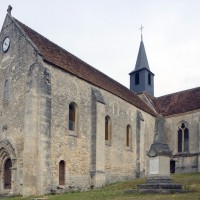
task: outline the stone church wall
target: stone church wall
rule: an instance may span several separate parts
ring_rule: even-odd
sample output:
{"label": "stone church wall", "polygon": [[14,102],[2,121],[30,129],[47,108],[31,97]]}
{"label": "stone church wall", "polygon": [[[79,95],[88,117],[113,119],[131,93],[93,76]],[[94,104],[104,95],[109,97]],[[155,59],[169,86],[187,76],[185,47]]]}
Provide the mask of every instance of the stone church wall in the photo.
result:
{"label": "stone church wall", "polygon": [[[199,171],[199,147],[200,149],[199,141],[200,131],[199,127],[200,117],[200,111],[196,111],[182,114],[178,115],[170,116],[165,119],[165,126],[166,130],[165,130],[167,138],[166,138],[171,150],[172,150],[173,155],[171,159],[175,161],[175,172],[178,173],[191,172],[195,172]],[[178,152],[178,128],[181,123],[183,123],[187,124],[189,131],[189,151],[187,152]]]}
{"label": "stone church wall", "polygon": [[[51,99],[52,103],[51,108],[52,106],[51,114],[52,112],[51,129],[51,148],[52,170],[52,177],[53,181],[52,185],[57,186],[59,185],[59,163],[62,159],[65,163],[65,187],[70,190],[77,189],[90,188],[90,157],[91,123],[91,91],[89,87],[86,87],[84,83],[79,79],[56,68],[45,65],[50,69],[51,77],[52,96]],[[78,118],[78,126],[76,131],[69,130],[68,124],[69,104],[73,102],[77,105],[79,117]]]}
{"label": "stone church wall", "polygon": [[[154,140],[155,118],[118,97],[58,68],[44,62],[37,49],[20,27],[17,26],[8,14],[0,34],[0,45],[7,36],[11,42],[7,52],[3,52],[1,44],[0,59],[0,162],[0,192],[8,192],[12,194],[19,194],[28,195],[48,193],[55,190],[60,191],[84,190],[89,188],[98,187],[112,182],[142,177],[148,174],[149,164],[146,154]],[[200,172],[200,144],[199,140],[200,132],[200,110],[192,112],[165,117],[165,127],[166,139],[173,153],[171,160],[175,161],[175,172]],[[189,130],[189,151],[183,152],[178,152],[178,128],[184,122]],[[11,159],[12,164],[11,171],[11,189],[5,191],[4,182],[4,165],[7,159]],[[76,109],[76,125],[74,131],[69,130],[69,104],[73,104]],[[59,166],[60,162],[64,163],[64,184],[59,182]],[[109,116],[109,140],[105,141],[105,116]],[[126,146],[126,136],[127,126],[131,129],[130,146]]]}
{"label": "stone church wall", "polygon": [[[0,94],[0,146],[3,141],[4,146],[9,144],[14,151],[13,155],[9,155],[12,159],[12,186],[11,193],[27,195],[48,193],[58,187],[61,191],[66,190],[89,189],[87,188],[98,187],[107,183],[143,176],[148,172],[148,162],[146,154],[153,140],[154,134],[154,117],[138,109],[134,106],[114,95],[108,92],[94,86],[60,69],[43,62],[41,57],[37,55],[31,43],[20,29],[7,17],[0,36],[1,43],[7,35],[11,40],[11,45],[7,53],[0,52],[0,86],[2,92]],[[70,131],[68,126],[69,114],[69,103],[76,103],[78,116],[77,121],[77,126],[75,131]],[[105,116],[109,115],[111,122],[111,139],[107,144],[105,141]],[[65,161],[65,182],[64,186],[59,185],[59,165],[60,161]],[[126,131],[127,125],[130,125],[132,134],[131,143],[130,147],[126,147]],[[9,98],[4,99],[4,86],[7,79],[9,82]],[[3,191],[3,181],[0,182],[1,191]],[[3,163],[1,159],[1,170],[3,167]],[[1,180],[3,180],[3,174],[1,173]]]}
{"label": "stone church wall", "polygon": [[[132,105],[129,104],[118,98],[114,97],[110,94],[105,95],[109,99],[105,102],[110,102],[106,106],[106,112],[111,116],[112,122],[112,134],[111,145],[106,145],[106,164],[105,162],[106,170],[106,183],[117,181],[133,178],[139,176],[143,176],[147,173],[148,165],[147,159],[146,152],[150,146],[153,137],[154,131],[154,118],[148,114],[143,112]],[[126,147],[126,129],[127,125],[131,125],[132,131],[132,142],[131,148]],[[144,122],[140,118],[138,122],[138,111],[141,112]],[[138,123],[140,124],[138,128]]]}
{"label": "stone church wall", "polygon": [[[145,121],[140,120],[139,135],[139,142],[136,142],[137,117],[139,109],[117,97],[82,80],[55,67],[45,64],[46,67],[50,70],[52,82],[52,126],[51,130],[52,134],[51,149],[52,166],[53,186],[59,185],[58,180],[59,162],[64,159],[66,166],[65,187],[67,190],[88,188],[99,185],[98,183],[106,183],[133,178],[136,176],[137,167],[136,161],[138,158],[139,168],[139,174],[142,176],[147,173],[148,165],[146,153],[150,146],[153,140],[154,130],[154,117],[142,111],[140,111]],[[76,131],[70,131],[68,127],[68,120],[69,104],[74,101],[78,108],[78,126]],[[105,138],[105,115],[111,117],[111,141],[106,145]],[[100,92],[106,104],[101,104],[101,108],[97,105],[94,109],[94,100],[92,92],[95,89]],[[132,133],[131,148],[126,147],[126,130],[127,125],[131,126]],[[136,157],[137,145],[140,147],[139,158]],[[102,134],[100,141],[96,134]],[[99,120],[99,113],[102,113]],[[97,153],[102,151],[101,155]],[[94,136],[96,139],[94,144]]]}
{"label": "stone church wall", "polygon": [[[14,150],[13,154],[17,154],[15,159],[12,155],[7,155],[12,157],[12,188],[11,193],[18,194],[22,194],[23,184],[23,162],[24,140],[24,132],[25,106],[25,102],[27,87],[26,83],[27,81],[27,73],[30,65],[35,62],[35,55],[33,49],[27,42],[25,38],[20,31],[14,24],[8,16],[5,21],[1,32],[0,39],[0,45],[2,43],[5,37],[9,36],[11,42],[10,47],[8,51],[4,53],[2,50],[2,45],[1,45],[0,58],[0,120],[0,138],[1,144],[5,143],[10,145]],[[4,190],[3,173],[3,158],[1,158],[1,178],[0,186],[2,191]],[[8,95],[5,99],[4,95],[5,81],[8,80]]]}

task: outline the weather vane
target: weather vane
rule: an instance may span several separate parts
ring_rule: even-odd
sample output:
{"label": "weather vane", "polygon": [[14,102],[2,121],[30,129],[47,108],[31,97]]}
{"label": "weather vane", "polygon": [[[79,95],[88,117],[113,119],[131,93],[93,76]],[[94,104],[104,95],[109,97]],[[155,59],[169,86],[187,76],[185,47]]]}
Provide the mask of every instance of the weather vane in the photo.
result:
{"label": "weather vane", "polygon": [[142,32],[144,28],[141,24],[141,27],[139,29],[141,32],[141,41],[143,41],[143,39]]}

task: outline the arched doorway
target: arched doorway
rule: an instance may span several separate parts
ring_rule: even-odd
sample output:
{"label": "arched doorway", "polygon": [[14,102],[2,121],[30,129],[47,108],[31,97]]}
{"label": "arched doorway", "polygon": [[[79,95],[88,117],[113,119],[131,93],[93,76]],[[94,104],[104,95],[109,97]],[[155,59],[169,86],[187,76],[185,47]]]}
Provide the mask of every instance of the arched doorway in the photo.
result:
{"label": "arched doorway", "polygon": [[17,168],[17,159],[16,155],[15,150],[11,144],[8,140],[3,140],[1,141],[0,142],[0,180],[1,178],[0,185],[0,193],[7,193],[18,194],[20,193],[17,188],[16,180]]}
{"label": "arched doorway", "polygon": [[65,161],[61,160],[59,164],[59,185],[65,185]]}
{"label": "arched doorway", "polygon": [[10,158],[9,158],[5,161],[4,168],[4,189],[11,189],[11,171],[12,163]]}

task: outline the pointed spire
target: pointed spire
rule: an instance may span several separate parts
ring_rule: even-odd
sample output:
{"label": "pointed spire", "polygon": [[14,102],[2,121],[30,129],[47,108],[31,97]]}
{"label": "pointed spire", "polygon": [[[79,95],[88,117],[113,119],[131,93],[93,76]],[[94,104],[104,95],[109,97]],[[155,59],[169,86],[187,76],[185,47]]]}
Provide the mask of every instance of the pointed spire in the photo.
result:
{"label": "pointed spire", "polygon": [[138,54],[136,62],[135,68],[134,70],[130,72],[130,74],[138,70],[145,68],[149,70],[150,72],[150,69],[147,58],[145,49],[143,41],[143,37],[142,30],[145,28],[141,25],[142,26],[138,29],[141,30],[141,40]]}
{"label": "pointed spire", "polygon": [[141,30],[141,40],[138,54],[136,62],[135,68],[131,73],[144,68],[148,69],[150,72],[150,70],[147,58],[145,49],[143,41],[143,37],[142,30],[145,28],[141,25],[140,29],[138,30]]}
{"label": "pointed spire", "polygon": [[139,70],[140,69],[145,68],[149,70],[150,70],[147,58],[145,49],[143,41],[143,36],[142,32],[144,28],[141,24],[141,27],[139,29],[141,32],[141,40],[139,50],[137,59],[135,67],[135,70]]}
{"label": "pointed spire", "polygon": [[[149,70],[150,70],[147,58],[145,49],[143,41],[141,40],[138,54],[136,63],[135,68],[135,70],[139,70],[143,68],[145,68]],[[141,38],[142,40],[142,36],[141,34]]]}
{"label": "pointed spire", "polygon": [[143,36],[142,31],[144,27],[141,24],[141,29],[140,27],[141,33],[141,40],[138,54],[135,66],[135,69],[129,73],[130,77],[130,90],[131,90],[137,93],[141,93],[146,92],[152,96],[154,96],[154,75],[150,70],[147,58],[143,41]]}

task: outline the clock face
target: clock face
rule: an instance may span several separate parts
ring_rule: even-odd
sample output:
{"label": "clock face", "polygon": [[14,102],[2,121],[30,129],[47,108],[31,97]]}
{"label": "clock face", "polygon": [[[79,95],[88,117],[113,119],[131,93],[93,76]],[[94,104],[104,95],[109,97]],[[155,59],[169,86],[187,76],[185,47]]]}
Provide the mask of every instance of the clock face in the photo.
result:
{"label": "clock face", "polygon": [[8,50],[10,46],[10,41],[9,37],[6,37],[3,42],[2,48],[3,46],[3,52],[9,51]]}

